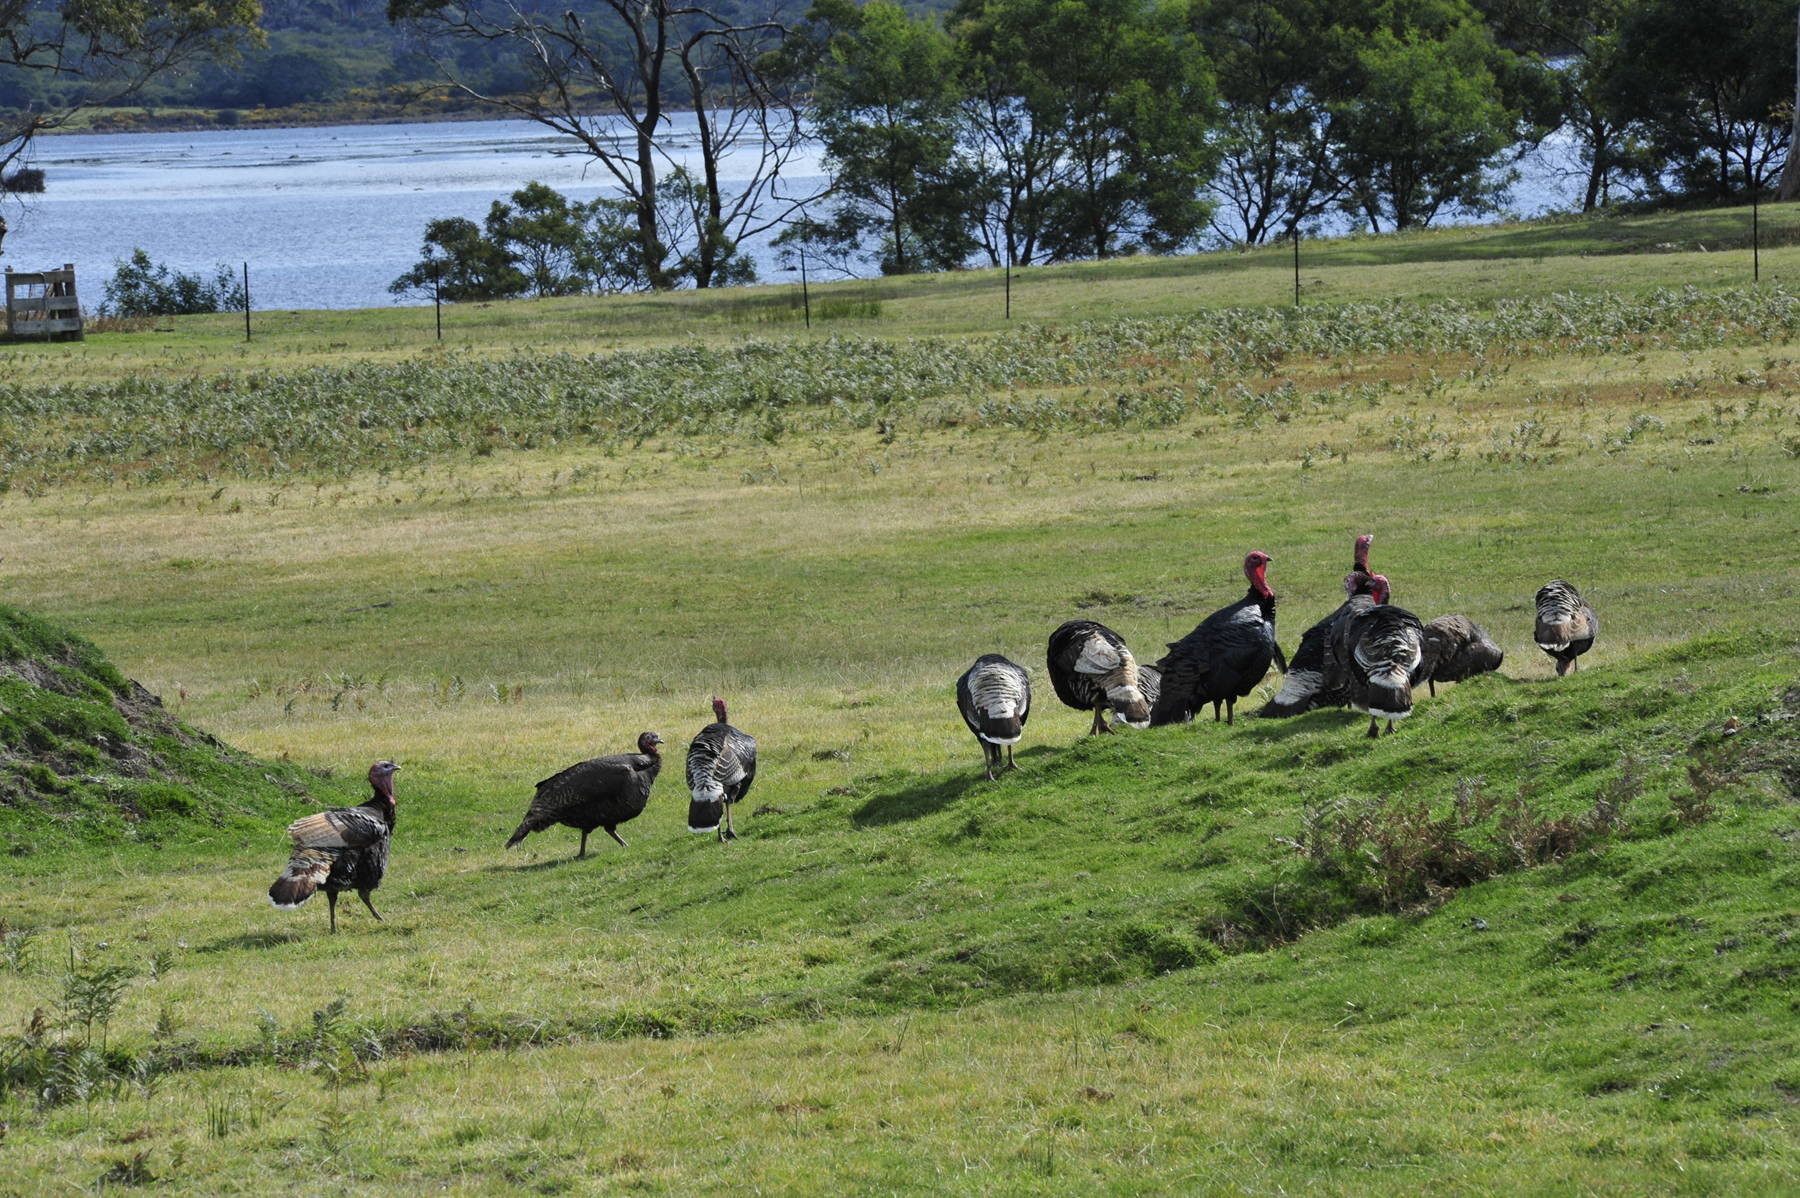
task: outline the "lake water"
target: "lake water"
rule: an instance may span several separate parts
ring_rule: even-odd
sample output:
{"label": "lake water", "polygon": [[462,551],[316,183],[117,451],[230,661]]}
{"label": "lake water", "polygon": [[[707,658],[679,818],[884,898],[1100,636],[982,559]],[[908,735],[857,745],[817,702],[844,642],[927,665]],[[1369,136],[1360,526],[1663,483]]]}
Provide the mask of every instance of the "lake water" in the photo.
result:
{"label": "lake water", "polygon": [[[260,308],[347,308],[389,305],[388,283],[418,260],[426,221],[456,215],[480,221],[491,202],[536,179],[580,200],[616,190],[578,144],[525,121],[479,121],[275,130],[220,129],[201,132],[55,136],[37,142],[33,164],[47,173],[47,193],[28,197],[24,212],[9,202],[3,262],[17,270],[38,270],[74,262],[88,307],[102,300],[101,283],[136,246],[181,272],[210,274],[218,263],[249,264],[253,306]],[[1527,214],[1571,202],[1555,164],[1567,156],[1553,151],[1526,162],[1513,207]],[[794,162],[788,185],[798,191],[818,182],[817,156]],[[767,278],[773,273],[765,244],[746,246]],[[694,129],[691,115],[675,116],[676,142]]]}

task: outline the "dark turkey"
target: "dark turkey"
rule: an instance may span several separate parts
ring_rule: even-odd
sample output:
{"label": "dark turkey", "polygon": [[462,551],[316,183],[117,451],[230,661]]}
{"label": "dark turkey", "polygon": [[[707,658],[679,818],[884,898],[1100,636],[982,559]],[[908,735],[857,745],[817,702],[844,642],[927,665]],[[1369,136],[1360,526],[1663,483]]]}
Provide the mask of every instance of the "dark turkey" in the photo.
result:
{"label": "dark turkey", "polygon": [[536,784],[536,793],[522,821],[504,847],[509,849],[521,843],[528,835],[560,824],[580,830],[581,838],[577,859],[585,858],[588,837],[595,828],[602,828],[623,847],[628,847],[616,828],[643,813],[663,761],[658,747],[663,741],[658,734],[646,731],[638,737],[638,753],[603,756],[570,767]]}
{"label": "dark turkey", "polygon": [[382,919],[371,903],[370,894],[380,886],[387,864],[392,833],[397,819],[392,778],[401,767],[386,759],[373,764],[368,777],[375,793],[360,806],[329,809],[295,820],[286,831],[295,848],[287,865],[268,891],[271,903],[280,910],[300,907],[322,888],[328,896],[331,932],[335,935],[335,908],[339,892],[354,889],[378,922]]}
{"label": "dark turkey", "polygon": [[1576,659],[1591,649],[1598,632],[1598,618],[1573,585],[1563,580],[1554,580],[1541,587],[1536,596],[1536,644],[1555,661],[1558,677],[1577,669]]}
{"label": "dark turkey", "polygon": [[689,747],[686,762],[686,779],[691,795],[688,823],[690,832],[703,833],[716,830],[720,841],[737,838],[732,827],[731,808],[746,795],[755,777],[757,745],[753,738],[730,725],[724,700],[714,697],[711,702],[717,719],[696,735]]}
{"label": "dark turkey", "polygon": [[1262,552],[1251,552],[1245,559],[1243,570],[1251,585],[1245,599],[1212,614],[1181,641],[1168,645],[1170,652],[1155,664],[1161,676],[1161,693],[1152,710],[1151,724],[1157,726],[1188,721],[1209,702],[1214,705],[1216,723],[1223,704],[1226,722],[1231,724],[1235,700],[1248,695],[1266,675],[1273,660],[1284,673],[1288,667],[1275,638],[1275,596],[1266,583],[1266,568],[1272,559]]}
{"label": "dark turkey", "polygon": [[1327,646],[1327,677],[1341,672],[1348,674],[1350,703],[1355,709],[1372,715],[1368,736],[1381,736],[1380,722],[1384,719],[1391,734],[1395,722],[1411,716],[1413,689],[1424,677],[1424,626],[1412,612],[1390,605],[1388,581],[1379,574],[1372,578],[1374,594],[1351,599],[1352,610],[1335,627]]}
{"label": "dark turkey", "polygon": [[1459,682],[1481,673],[1497,671],[1503,662],[1504,652],[1481,627],[1461,614],[1439,616],[1424,626],[1425,644],[1424,675],[1433,696],[1436,681]]}
{"label": "dark turkey", "polygon": [[1089,735],[1111,731],[1104,718],[1108,708],[1117,713],[1120,720],[1138,729],[1149,726],[1150,706],[1139,686],[1139,667],[1120,634],[1094,621],[1076,620],[1063,624],[1050,637],[1047,654],[1048,672],[1058,698],[1068,707],[1094,713]]}
{"label": "dark turkey", "polygon": [[[999,654],[987,654],[980,657],[959,679],[957,685],[957,705],[962,718],[983,749],[988,780],[994,780],[996,768],[1013,769],[1012,746],[1020,741],[1030,712],[1031,686],[1027,670]],[[1000,765],[1004,747],[1005,766]]]}
{"label": "dark turkey", "polygon": [[1368,554],[1373,538],[1372,533],[1356,537],[1353,552],[1353,569],[1344,579],[1346,601],[1306,631],[1289,663],[1283,683],[1278,693],[1258,714],[1267,718],[1280,718],[1298,715],[1316,708],[1345,706],[1349,700],[1346,674],[1334,684],[1328,681],[1325,669],[1326,645],[1334,625],[1350,611],[1350,601],[1358,596],[1371,594],[1371,576],[1368,572]]}

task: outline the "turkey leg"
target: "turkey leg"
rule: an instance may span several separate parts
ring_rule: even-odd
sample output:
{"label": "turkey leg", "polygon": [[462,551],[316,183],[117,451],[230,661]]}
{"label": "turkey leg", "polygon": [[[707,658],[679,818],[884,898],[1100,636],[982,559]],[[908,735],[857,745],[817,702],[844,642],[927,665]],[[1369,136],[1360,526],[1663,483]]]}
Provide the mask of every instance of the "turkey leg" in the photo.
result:
{"label": "turkey leg", "polygon": [[1234,721],[1234,710],[1235,698],[1226,698],[1226,721],[1227,726],[1232,726]]}
{"label": "turkey leg", "polygon": [[1113,730],[1103,719],[1103,714],[1105,710],[1105,705],[1095,707],[1094,721],[1091,728],[1090,735],[1099,734],[1112,734]]}
{"label": "turkey leg", "polygon": [[720,832],[720,841],[737,839],[732,826],[732,810],[733,804],[728,800],[725,804],[725,817]]}
{"label": "turkey leg", "polygon": [[370,897],[370,890],[359,890],[359,896],[374,918],[379,922],[384,922],[382,918],[373,906]]}
{"label": "turkey leg", "polygon": [[589,834],[588,830],[581,831],[581,841],[577,859],[584,859],[586,855],[587,842]]}
{"label": "turkey leg", "polygon": [[1016,765],[1013,760],[1013,754],[1012,745],[1007,745],[1006,752],[1007,764],[1005,768],[1008,770],[1012,770],[1016,769]]}
{"label": "turkey leg", "polygon": [[335,923],[335,908],[337,900],[337,892],[328,890],[327,895],[330,914],[330,932],[335,935],[337,930]]}
{"label": "turkey leg", "polygon": [[627,843],[616,831],[613,827],[607,827],[606,830],[611,837],[623,847],[628,847]]}
{"label": "turkey leg", "polygon": [[1380,736],[1379,723],[1378,719],[1372,716],[1367,735],[1370,738],[1377,738]]}

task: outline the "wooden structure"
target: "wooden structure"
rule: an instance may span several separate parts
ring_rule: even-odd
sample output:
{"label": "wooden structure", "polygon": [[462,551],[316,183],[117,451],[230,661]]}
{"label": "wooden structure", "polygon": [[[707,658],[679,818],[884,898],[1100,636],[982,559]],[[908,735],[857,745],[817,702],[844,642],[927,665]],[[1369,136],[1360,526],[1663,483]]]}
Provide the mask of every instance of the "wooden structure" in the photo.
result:
{"label": "wooden structure", "polygon": [[37,336],[49,337],[72,335],[75,340],[84,337],[81,308],[76,289],[74,264],[65,264],[61,270],[37,272],[15,272],[10,266],[5,269],[6,326],[9,334],[16,337]]}

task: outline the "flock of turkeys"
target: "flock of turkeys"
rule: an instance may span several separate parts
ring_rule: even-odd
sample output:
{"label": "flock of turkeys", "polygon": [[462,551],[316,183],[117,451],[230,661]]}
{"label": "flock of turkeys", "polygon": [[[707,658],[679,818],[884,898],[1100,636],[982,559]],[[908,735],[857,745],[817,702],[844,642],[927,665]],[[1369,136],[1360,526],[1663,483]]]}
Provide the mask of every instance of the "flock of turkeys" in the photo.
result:
{"label": "flock of turkeys", "polygon": [[[1275,596],[1265,576],[1272,559],[1261,551],[1248,554],[1242,569],[1250,585],[1244,598],[1210,615],[1153,665],[1139,665],[1120,634],[1092,620],[1070,620],[1050,635],[1046,662],[1055,693],[1066,706],[1094,713],[1090,734],[1112,732],[1107,718],[1138,728],[1187,722],[1211,703],[1215,720],[1233,723],[1235,703],[1251,694],[1274,664],[1285,677],[1279,692],[1257,713],[1264,718],[1288,717],[1319,708],[1349,706],[1370,716],[1368,736],[1377,737],[1411,714],[1413,689],[1499,669],[1504,653],[1478,624],[1456,613],[1426,622],[1390,601],[1390,581],[1367,568],[1372,535],[1356,538],[1352,571],[1344,579],[1346,601],[1303,634],[1292,660],[1285,658],[1275,635]],[[268,893],[276,908],[295,909],[321,890],[327,895],[334,934],[337,896],[353,889],[378,921],[370,896],[384,876],[397,811],[392,778],[401,767],[384,759],[369,770],[372,797],[359,806],[322,811],[295,821],[288,829],[294,852]],[[578,858],[585,857],[589,835],[599,828],[625,847],[617,828],[643,813],[662,764],[659,734],[642,732],[635,753],[603,756],[570,767],[538,783],[534,797],[506,848],[559,824],[581,832]],[[756,740],[730,724],[724,699],[711,700],[715,718],[691,740],[686,759],[690,831],[734,840],[732,810],[746,795],[756,775]],[[980,656],[956,683],[957,709],[983,750],[988,778],[1015,766],[1011,755],[1029,718],[1032,696],[1029,671],[998,653]],[[1563,676],[1592,647],[1598,631],[1598,618],[1571,583],[1554,579],[1537,591],[1535,640]]]}

